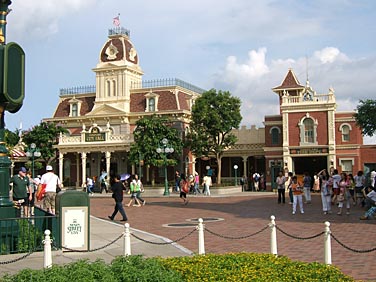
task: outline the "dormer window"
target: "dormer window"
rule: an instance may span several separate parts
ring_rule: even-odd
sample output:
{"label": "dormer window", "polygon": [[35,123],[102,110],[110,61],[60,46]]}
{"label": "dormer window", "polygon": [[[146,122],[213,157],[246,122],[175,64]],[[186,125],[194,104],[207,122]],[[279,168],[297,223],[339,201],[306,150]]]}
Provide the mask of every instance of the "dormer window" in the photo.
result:
{"label": "dormer window", "polygon": [[155,110],[155,98],[153,97],[151,98],[149,98],[148,109],[149,112],[154,112]]}
{"label": "dormer window", "polygon": [[72,104],[71,115],[73,117],[77,117],[78,115],[78,107],[77,103],[73,103],[75,104]]}
{"label": "dormer window", "polygon": [[148,112],[154,112],[158,111],[158,103],[159,95],[151,91],[145,95],[146,101],[146,106],[145,111]]}
{"label": "dormer window", "polygon": [[70,110],[69,117],[76,117],[80,116],[81,102],[82,104],[81,100],[79,100],[75,98],[74,98],[69,101],[70,106]]}
{"label": "dormer window", "polygon": [[350,140],[350,132],[352,129],[350,124],[342,124],[339,129],[341,131],[342,135],[342,141],[345,142],[349,142]]}

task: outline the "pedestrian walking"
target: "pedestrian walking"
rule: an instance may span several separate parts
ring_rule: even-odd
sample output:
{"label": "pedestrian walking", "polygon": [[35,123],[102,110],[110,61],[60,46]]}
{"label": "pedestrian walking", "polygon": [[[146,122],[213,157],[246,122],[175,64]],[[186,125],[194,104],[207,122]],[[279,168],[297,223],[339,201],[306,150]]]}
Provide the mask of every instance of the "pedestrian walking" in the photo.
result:
{"label": "pedestrian walking", "polygon": [[291,186],[293,174],[292,172],[288,172],[287,177],[285,184],[285,188],[287,189],[289,196],[289,204],[293,205],[293,192],[291,188]]}
{"label": "pedestrian walking", "polygon": [[180,176],[180,181],[179,185],[180,193],[180,197],[183,201],[183,204],[186,205],[188,204],[187,194],[189,193],[189,183],[186,179],[185,174],[182,173]]}
{"label": "pedestrian walking", "polygon": [[203,182],[202,184],[204,188],[203,189],[203,194],[209,196],[211,195],[210,190],[210,186],[212,185],[212,181],[210,176],[206,175],[203,178]]}
{"label": "pedestrian walking", "polygon": [[122,216],[121,222],[122,221],[127,221],[127,217],[122,204],[123,200],[123,192],[125,189],[124,185],[121,183],[120,179],[121,179],[120,175],[116,175],[114,179],[114,183],[111,187],[112,193],[112,197],[115,201],[115,205],[114,210],[111,216],[108,216],[109,219],[113,221],[115,217],[119,211]]}
{"label": "pedestrian walking", "polygon": [[147,204],[146,203],[146,201],[142,198],[141,197],[141,193],[145,192],[144,191],[143,185],[137,174],[135,174],[133,182],[136,186],[136,197],[139,203],[143,205]]}
{"label": "pedestrian walking", "polygon": [[339,189],[338,202],[338,206],[339,210],[337,214],[340,215],[342,215],[342,211],[344,202],[346,202],[346,207],[347,209],[346,214],[349,215],[350,213],[350,205],[351,207],[350,200],[351,196],[349,192],[349,184],[347,178],[347,174],[343,172],[341,174],[341,178],[338,185],[339,185]]}
{"label": "pedestrian walking", "polygon": [[127,203],[127,207],[130,207],[133,201],[135,201],[134,202],[133,206],[140,207],[141,205],[139,200],[137,196],[138,191],[140,190],[140,186],[138,184],[137,186],[137,181],[135,180],[135,176],[133,176],[130,183],[129,188],[130,196],[130,200],[128,204]]}

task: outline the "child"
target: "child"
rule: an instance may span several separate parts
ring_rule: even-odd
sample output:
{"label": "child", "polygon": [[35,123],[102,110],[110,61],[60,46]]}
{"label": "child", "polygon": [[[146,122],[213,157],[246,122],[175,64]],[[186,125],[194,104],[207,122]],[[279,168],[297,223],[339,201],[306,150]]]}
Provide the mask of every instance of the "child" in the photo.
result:
{"label": "child", "polygon": [[296,212],[296,208],[298,202],[299,204],[301,214],[304,214],[303,205],[302,195],[303,193],[302,185],[297,180],[297,176],[293,176],[292,179],[291,185],[290,186],[293,192],[293,210],[292,214],[295,214]]}

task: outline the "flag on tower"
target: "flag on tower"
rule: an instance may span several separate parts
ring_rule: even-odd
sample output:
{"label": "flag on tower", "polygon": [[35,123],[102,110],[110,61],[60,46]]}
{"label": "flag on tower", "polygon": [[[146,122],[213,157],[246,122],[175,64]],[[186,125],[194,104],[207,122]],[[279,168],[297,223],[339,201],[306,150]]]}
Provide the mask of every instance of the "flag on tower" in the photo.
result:
{"label": "flag on tower", "polygon": [[121,26],[120,25],[120,14],[117,15],[119,16],[114,17],[113,20],[113,25],[117,27]]}

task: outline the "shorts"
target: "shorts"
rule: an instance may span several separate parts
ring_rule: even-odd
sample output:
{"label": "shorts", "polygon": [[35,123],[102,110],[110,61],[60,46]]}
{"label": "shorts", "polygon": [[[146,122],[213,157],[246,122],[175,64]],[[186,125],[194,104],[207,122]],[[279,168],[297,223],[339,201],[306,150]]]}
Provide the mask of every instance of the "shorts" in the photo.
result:
{"label": "shorts", "polygon": [[27,206],[28,199],[27,197],[25,198],[13,198],[13,201],[16,202],[21,206]]}
{"label": "shorts", "polygon": [[53,210],[55,209],[55,205],[56,193],[54,192],[46,192],[43,203],[44,203],[44,208]]}
{"label": "shorts", "polygon": [[35,198],[35,193],[32,193],[32,198],[30,201],[29,198],[30,195],[29,192],[27,198],[26,203],[27,205],[32,207],[34,206]]}

